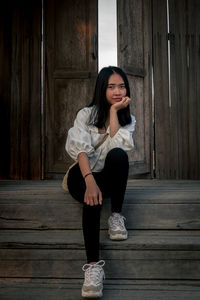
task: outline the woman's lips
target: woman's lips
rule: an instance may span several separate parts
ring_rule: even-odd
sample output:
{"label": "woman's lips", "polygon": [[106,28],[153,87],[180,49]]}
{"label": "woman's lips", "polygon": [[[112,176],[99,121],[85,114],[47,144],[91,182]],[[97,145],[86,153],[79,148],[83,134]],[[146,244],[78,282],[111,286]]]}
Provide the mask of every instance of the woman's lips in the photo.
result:
{"label": "woman's lips", "polygon": [[117,102],[121,101],[122,98],[113,98],[115,102],[116,101]]}

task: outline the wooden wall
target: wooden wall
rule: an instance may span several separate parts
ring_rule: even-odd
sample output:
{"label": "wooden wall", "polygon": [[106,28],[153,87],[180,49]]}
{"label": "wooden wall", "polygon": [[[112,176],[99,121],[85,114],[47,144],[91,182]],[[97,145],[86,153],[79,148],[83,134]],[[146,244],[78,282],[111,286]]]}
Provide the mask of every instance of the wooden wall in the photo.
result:
{"label": "wooden wall", "polygon": [[[167,1],[153,0],[153,58],[155,97],[155,144],[156,166],[156,178],[200,179],[200,106],[199,102],[200,98],[200,57],[199,53],[200,45],[200,1],[196,0],[169,0],[169,35],[167,28]],[[170,41],[170,57],[168,61],[168,38]],[[170,59],[170,75],[168,62]]]}
{"label": "wooden wall", "polygon": [[10,87],[11,83],[10,79],[11,75],[11,25],[10,21],[11,19],[11,12],[8,5],[4,4],[2,9],[0,11],[0,61],[1,65],[0,78],[0,138],[1,142],[0,153],[0,178],[9,178],[10,152],[10,104],[11,106],[10,99],[10,92],[11,94]]}
{"label": "wooden wall", "polygon": [[4,8],[1,11],[2,16],[1,21],[1,44],[0,57],[3,68],[0,73],[1,79],[1,112],[3,116],[1,120],[1,136],[3,147],[1,147],[1,153],[2,167],[1,178],[22,179],[41,179],[41,157],[40,153],[41,149],[40,118],[40,43],[41,37],[40,33],[41,11],[41,0],[29,1],[22,0],[14,2],[10,0],[3,4]]}
{"label": "wooden wall", "polygon": [[152,138],[152,106],[152,92],[151,88],[152,76],[151,70],[152,60],[152,32],[151,1],[149,0],[142,1],[134,0],[117,0],[118,30],[118,64],[127,74],[130,86],[131,96],[131,106],[130,104],[131,113],[136,117],[136,129],[134,133],[134,138],[135,146],[133,150],[129,152],[129,164],[130,162],[129,175],[131,176],[138,177],[140,173],[143,178],[147,178],[152,176],[152,151],[153,147]]}

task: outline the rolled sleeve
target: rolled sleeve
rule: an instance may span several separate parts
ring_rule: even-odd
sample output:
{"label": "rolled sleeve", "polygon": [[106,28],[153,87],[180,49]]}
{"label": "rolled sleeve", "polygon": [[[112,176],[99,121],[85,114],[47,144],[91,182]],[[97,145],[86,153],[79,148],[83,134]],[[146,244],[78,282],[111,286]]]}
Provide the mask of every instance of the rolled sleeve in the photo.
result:
{"label": "rolled sleeve", "polygon": [[70,129],[69,129],[67,138],[65,148],[67,152],[73,160],[77,160],[79,153],[84,152],[90,157],[94,154],[94,147],[92,146],[90,133],[88,132],[88,128],[87,124],[89,113],[88,109],[82,109],[77,115],[76,120],[75,118],[74,126]]}
{"label": "rolled sleeve", "polygon": [[120,147],[121,148],[126,151],[130,151],[134,146],[133,133],[135,129],[135,127],[136,121],[134,116],[131,116],[131,123],[123,127],[120,127],[116,134],[112,137],[109,136],[110,148]]}

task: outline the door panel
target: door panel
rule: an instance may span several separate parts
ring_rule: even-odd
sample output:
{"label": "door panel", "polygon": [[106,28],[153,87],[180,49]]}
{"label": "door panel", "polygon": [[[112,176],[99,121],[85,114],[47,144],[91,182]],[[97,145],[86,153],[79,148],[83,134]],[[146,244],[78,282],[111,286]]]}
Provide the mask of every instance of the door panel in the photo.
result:
{"label": "door panel", "polygon": [[[199,38],[200,32],[200,2],[195,0],[175,1],[169,0],[169,32],[168,34],[167,13],[167,3],[162,3],[158,0],[153,0],[152,13],[153,11],[153,43],[154,47],[153,58],[154,63],[155,127],[156,170],[156,179],[200,179],[200,136],[199,132],[200,124],[200,108],[199,104],[200,92],[199,86],[200,72],[200,60],[199,56],[200,42]],[[168,40],[170,45],[170,52],[168,52]]]}
{"label": "door panel", "polygon": [[94,54],[93,43],[93,37],[97,35],[97,1],[90,0],[80,1],[76,0],[70,1],[59,0],[61,1],[50,0],[52,1],[46,1],[45,6],[46,15],[45,19],[46,31],[46,97],[46,139],[45,144],[46,162],[45,171],[47,177],[53,177],[53,174],[65,172],[66,168],[71,162],[71,160],[65,151],[65,143],[68,129],[72,126],[77,110],[90,103],[97,74],[97,58]]}
{"label": "door panel", "polygon": [[152,172],[151,165],[151,155],[152,151],[151,147],[152,137],[151,102],[151,20],[151,10],[150,1],[146,0],[145,1],[137,0],[128,1],[118,0],[118,57],[119,65],[128,75],[131,91],[131,112],[136,118],[136,130],[134,134],[135,146],[134,150],[130,152],[129,156],[130,162],[130,175],[137,174],[150,174]]}
{"label": "door panel", "polygon": [[19,1],[10,1],[7,3],[10,11],[7,19],[8,27],[10,31],[6,38],[10,46],[7,53],[9,55],[10,69],[10,77],[8,78],[10,87],[9,95],[10,99],[10,128],[9,133],[10,139],[9,143],[10,161],[9,179],[41,179],[41,153],[40,149],[41,145],[41,125],[40,118],[41,120],[40,77],[40,49],[41,37],[40,33],[41,23],[41,4],[40,0],[35,0],[27,1],[21,0]]}

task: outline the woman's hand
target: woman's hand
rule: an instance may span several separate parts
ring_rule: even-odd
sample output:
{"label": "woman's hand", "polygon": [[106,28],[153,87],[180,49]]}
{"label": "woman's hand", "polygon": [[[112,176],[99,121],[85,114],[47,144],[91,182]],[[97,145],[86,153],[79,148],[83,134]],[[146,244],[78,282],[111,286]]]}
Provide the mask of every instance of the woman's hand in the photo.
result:
{"label": "woman's hand", "polygon": [[110,111],[110,137],[112,137],[116,134],[119,129],[119,125],[118,116],[117,114],[118,110],[122,109],[126,107],[127,107],[131,100],[129,97],[123,97],[122,100],[112,105],[111,104]]}
{"label": "woman's hand", "polygon": [[93,176],[94,175],[90,175],[85,178],[86,185],[86,189],[84,197],[84,202],[88,205],[92,206],[100,204],[101,206],[102,204],[102,194]]}
{"label": "woman's hand", "polygon": [[122,109],[128,106],[131,100],[130,98],[126,96],[127,97],[123,97],[122,100],[112,105],[110,109],[112,110],[113,109],[117,111]]}

